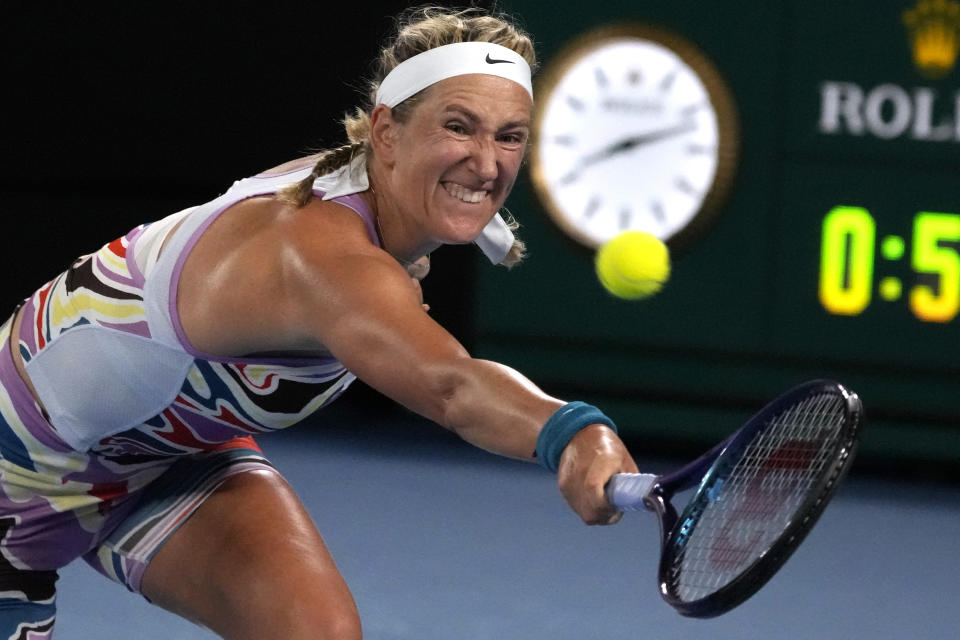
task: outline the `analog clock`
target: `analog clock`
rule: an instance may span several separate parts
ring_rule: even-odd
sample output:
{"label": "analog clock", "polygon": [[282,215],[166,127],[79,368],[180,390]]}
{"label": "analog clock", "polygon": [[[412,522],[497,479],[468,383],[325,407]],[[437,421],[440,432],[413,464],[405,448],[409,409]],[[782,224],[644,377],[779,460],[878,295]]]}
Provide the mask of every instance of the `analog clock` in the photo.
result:
{"label": "analog clock", "polygon": [[738,126],[731,94],[714,66],[688,41],[663,29],[625,24],[596,29],[571,42],[544,70],[538,85],[530,163],[531,180],[545,209],[562,230],[586,246],[596,247],[625,229],[647,230],[675,247],[696,235],[710,216],[716,212],[732,183],[738,150]]}

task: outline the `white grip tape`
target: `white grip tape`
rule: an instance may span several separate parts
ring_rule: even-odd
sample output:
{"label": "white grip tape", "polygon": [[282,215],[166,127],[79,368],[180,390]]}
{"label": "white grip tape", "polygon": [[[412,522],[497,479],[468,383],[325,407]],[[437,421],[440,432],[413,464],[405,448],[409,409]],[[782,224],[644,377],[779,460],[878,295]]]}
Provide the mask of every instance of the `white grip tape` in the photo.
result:
{"label": "white grip tape", "polygon": [[622,511],[634,511],[647,510],[643,500],[650,492],[656,483],[658,476],[654,474],[616,474],[611,477],[606,489],[607,498],[616,509]]}

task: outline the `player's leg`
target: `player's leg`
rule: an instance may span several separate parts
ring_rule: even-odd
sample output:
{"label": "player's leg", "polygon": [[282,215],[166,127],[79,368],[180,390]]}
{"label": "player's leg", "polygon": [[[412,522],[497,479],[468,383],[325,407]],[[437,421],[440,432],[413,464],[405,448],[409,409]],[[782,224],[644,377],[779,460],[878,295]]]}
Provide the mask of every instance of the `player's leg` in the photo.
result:
{"label": "player's leg", "polygon": [[146,596],[151,602],[204,626],[226,638],[352,639],[361,637],[359,617],[351,595],[313,523],[289,484],[255,451],[235,449],[177,463],[150,489],[139,507],[88,560],[102,572]]}
{"label": "player's leg", "polygon": [[277,473],[253,472],[232,477],[221,486],[159,551],[145,572],[142,588],[144,595],[155,603],[212,629],[226,638],[345,639],[361,638],[359,617],[351,595],[313,523],[293,491]]}

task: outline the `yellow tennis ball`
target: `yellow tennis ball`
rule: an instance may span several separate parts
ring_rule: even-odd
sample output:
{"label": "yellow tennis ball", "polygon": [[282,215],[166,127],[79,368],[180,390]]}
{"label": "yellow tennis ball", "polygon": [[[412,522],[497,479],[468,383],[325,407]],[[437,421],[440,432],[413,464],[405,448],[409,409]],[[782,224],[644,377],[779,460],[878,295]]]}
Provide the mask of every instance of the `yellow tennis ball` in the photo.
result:
{"label": "yellow tennis ball", "polygon": [[646,298],[658,292],[669,278],[670,272],[670,263],[669,250],[662,241],[650,233],[639,231],[626,231],[616,236],[601,247],[596,254],[595,265],[597,275],[604,288],[612,294],[622,299],[633,300]]}

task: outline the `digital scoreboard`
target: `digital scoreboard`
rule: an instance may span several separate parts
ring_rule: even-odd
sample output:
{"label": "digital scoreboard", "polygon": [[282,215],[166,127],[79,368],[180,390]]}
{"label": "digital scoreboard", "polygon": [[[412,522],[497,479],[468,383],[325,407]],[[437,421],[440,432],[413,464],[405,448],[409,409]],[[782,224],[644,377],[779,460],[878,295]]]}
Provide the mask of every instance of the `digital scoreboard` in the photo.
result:
{"label": "digital scoreboard", "polygon": [[[593,250],[556,223],[538,176],[522,176],[508,204],[531,251],[527,262],[510,272],[480,267],[475,303],[474,352],[512,365],[561,397],[593,399],[609,410],[626,430],[644,438],[710,442],[785,387],[813,377],[835,377],[861,394],[868,414],[865,456],[946,462],[960,458],[960,71],[948,35],[960,42],[960,3],[953,0],[889,2],[777,2],[740,6],[720,1],[680,1],[657,7],[617,1],[589,7],[567,2],[562,23],[531,1],[514,0],[504,9],[522,15],[539,42],[544,74],[557,75],[550,61],[564,59],[594,31],[665,34],[657,43],[680,41],[693,46],[725,83],[737,114],[738,164],[727,197],[707,223],[674,247],[674,275],[660,295],[642,302],[622,302],[604,293],[592,272]],[[616,147],[620,136],[638,140],[652,126],[643,114],[657,112],[660,128],[684,127],[683,113],[695,110],[675,97],[658,112],[656,85],[667,82],[648,64],[621,62],[605,69],[605,85],[558,83],[568,95],[550,98],[562,107],[589,92],[591,105],[617,104],[617,125],[611,133],[562,132],[586,150]],[[682,152],[658,155],[653,144],[632,156],[637,174],[664,175],[663,192],[670,192],[670,175],[684,175]],[[561,203],[570,183],[551,186],[550,199]],[[617,94],[617,72],[622,66],[628,88]],[[631,155],[629,151],[617,155],[618,175]],[[643,193],[628,206],[643,212]]]}
{"label": "digital scoreboard", "polygon": [[953,320],[960,309],[960,257],[956,251],[960,242],[960,214],[920,212],[915,215],[910,226],[910,247],[909,264],[916,277],[905,295],[902,279],[895,276],[876,276],[875,260],[896,262],[906,257],[906,244],[903,236],[890,234],[878,239],[875,219],[866,208],[851,206],[837,206],[824,217],[822,232],[819,295],[822,306],[830,313],[841,315],[860,315],[868,308],[876,291],[884,302],[906,301],[913,316],[920,321],[945,323]]}

